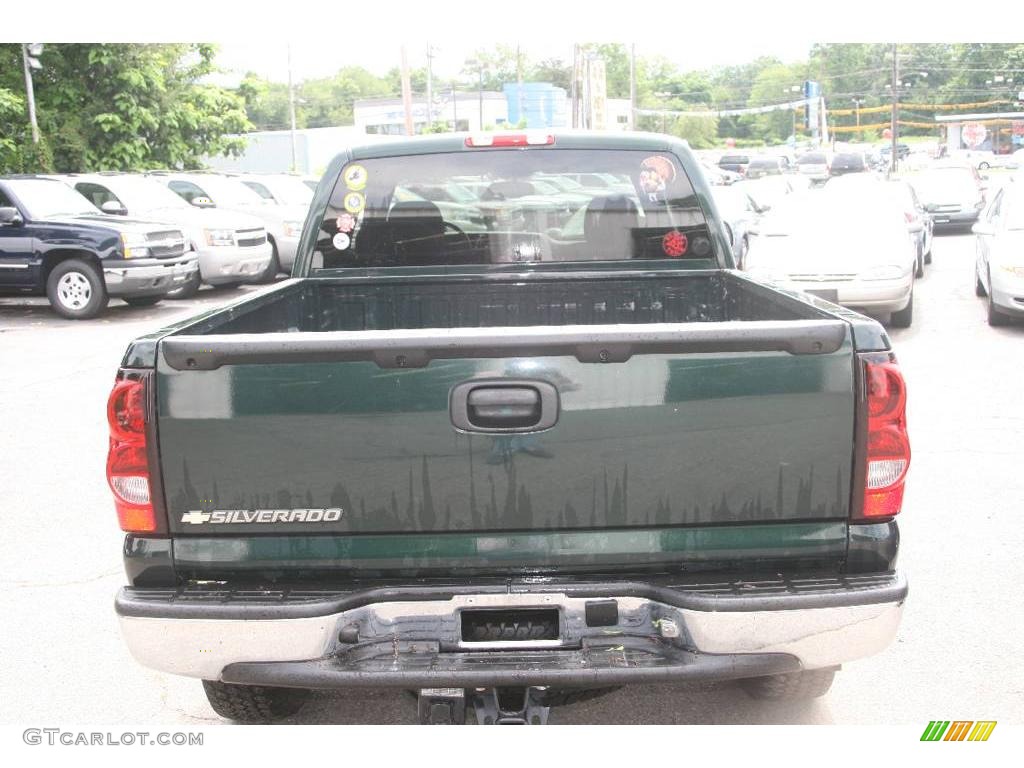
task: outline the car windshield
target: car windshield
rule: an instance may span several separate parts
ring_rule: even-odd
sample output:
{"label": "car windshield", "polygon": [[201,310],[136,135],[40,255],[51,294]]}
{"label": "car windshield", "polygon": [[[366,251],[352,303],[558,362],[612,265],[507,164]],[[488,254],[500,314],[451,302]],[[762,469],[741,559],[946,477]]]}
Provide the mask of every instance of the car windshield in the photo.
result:
{"label": "car windshield", "polygon": [[818,153],[810,153],[802,156],[797,160],[797,164],[826,164],[826,158],[824,154]]}
{"label": "car windshield", "polygon": [[262,183],[269,188],[275,199],[280,203],[286,205],[298,205],[307,206],[311,203],[313,196],[313,190],[298,178],[289,176],[275,176],[277,177],[258,178],[253,180]]}
{"label": "car windshield", "polygon": [[[490,150],[370,159],[347,165],[340,174],[318,234],[313,262],[326,268],[638,259],[714,259],[711,233],[692,187],[674,155],[635,151],[547,150]],[[569,195],[545,179],[569,174],[582,179],[600,174],[627,179],[620,187],[582,190]],[[434,192],[456,185],[476,193],[472,200],[457,200]]]}
{"label": "car windshield", "polygon": [[86,198],[65,184],[58,181],[39,179],[13,179],[6,182],[9,187],[25,208],[30,217],[35,219],[64,214],[95,214],[99,212]]}
{"label": "car windshield", "polygon": [[729,155],[724,155],[719,161],[720,164],[724,163],[729,164],[745,164],[749,162],[749,158],[747,156]]}
{"label": "car windshield", "polygon": [[852,154],[838,154],[833,161],[833,166],[837,165],[850,166],[858,166],[863,165],[863,159],[860,155]]}
{"label": "car windshield", "polygon": [[973,175],[969,169],[947,168],[929,170],[914,176],[911,180],[919,194],[926,199],[931,199],[937,196],[944,197],[969,198],[977,195],[978,188]]}
{"label": "car windshield", "polygon": [[159,181],[149,178],[134,176],[107,177],[98,178],[97,183],[109,188],[118,199],[132,212],[139,210],[149,210],[169,208],[191,208],[189,204]]}
{"label": "car windshield", "polygon": [[730,186],[717,186],[712,188],[712,195],[716,204],[723,214],[730,217],[735,217],[743,215],[748,210],[748,199],[745,193]]}
{"label": "car windshield", "polygon": [[222,207],[253,206],[260,206],[265,205],[266,201],[250,188],[235,179],[210,175],[206,176],[186,178],[206,192],[215,205]]}
{"label": "car windshield", "polygon": [[829,192],[827,188],[819,193],[809,192],[794,194],[781,201],[765,216],[759,227],[760,232],[767,236],[791,235],[816,238],[824,242],[834,242],[840,239],[862,240],[865,232],[877,233],[884,232],[897,237],[906,237],[906,227],[899,208],[892,205],[890,198],[866,194],[866,190],[843,189]]}

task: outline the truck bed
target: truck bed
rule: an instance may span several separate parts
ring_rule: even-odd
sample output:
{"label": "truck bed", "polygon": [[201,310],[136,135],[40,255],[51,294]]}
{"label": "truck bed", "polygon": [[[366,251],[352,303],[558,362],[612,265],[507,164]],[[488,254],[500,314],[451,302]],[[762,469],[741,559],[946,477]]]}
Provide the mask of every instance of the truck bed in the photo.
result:
{"label": "truck bed", "polygon": [[626,324],[747,322],[819,319],[829,316],[804,302],[791,301],[731,272],[674,271],[637,273],[625,278],[620,275],[582,274],[531,275],[528,281],[514,276],[494,276],[484,281],[477,275],[468,276],[316,279],[296,282],[259,300],[218,313],[188,328],[188,334],[253,334],[443,328],[478,328]]}

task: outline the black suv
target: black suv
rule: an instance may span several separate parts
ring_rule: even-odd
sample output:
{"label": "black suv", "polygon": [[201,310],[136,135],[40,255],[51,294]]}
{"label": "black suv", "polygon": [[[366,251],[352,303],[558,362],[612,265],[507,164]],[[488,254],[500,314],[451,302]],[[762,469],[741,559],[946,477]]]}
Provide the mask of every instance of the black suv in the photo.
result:
{"label": "black suv", "polygon": [[132,306],[149,306],[196,276],[199,258],[187,245],[182,232],[173,226],[103,214],[84,197],[60,181],[32,176],[0,177],[0,295],[46,295],[54,311],[69,319],[95,318],[106,307],[109,297],[120,297]]}

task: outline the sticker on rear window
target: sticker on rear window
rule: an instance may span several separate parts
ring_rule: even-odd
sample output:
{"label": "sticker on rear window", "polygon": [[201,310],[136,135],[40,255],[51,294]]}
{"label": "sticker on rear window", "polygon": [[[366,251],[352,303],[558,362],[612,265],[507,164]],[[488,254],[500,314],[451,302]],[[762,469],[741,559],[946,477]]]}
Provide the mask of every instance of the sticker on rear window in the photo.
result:
{"label": "sticker on rear window", "polygon": [[335,234],[332,240],[333,247],[339,251],[346,250],[349,246],[351,241],[349,235],[340,232]]}
{"label": "sticker on rear window", "polygon": [[650,156],[641,162],[640,185],[650,202],[658,202],[666,199],[665,194],[667,187],[676,177],[676,170],[673,163],[667,158],[660,156]]}
{"label": "sticker on rear window", "polygon": [[343,213],[336,218],[336,227],[339,233],[351,233],[355,227],[356,221],[355,217],[349,213]]}
{"label": "sticker on rear window", "polygon": [[345,210],[351,214],[356,214],[362,211],[365,206],[365,198],[360,192],[350,192],[345,197],[343,203]]}
{"label": "sticker on rear window", "polygon": [[344,171],[343,177],[346,185],[349,190],[359,191],[365,188],[368,178],[368,173],[363,165],[353,164]]}

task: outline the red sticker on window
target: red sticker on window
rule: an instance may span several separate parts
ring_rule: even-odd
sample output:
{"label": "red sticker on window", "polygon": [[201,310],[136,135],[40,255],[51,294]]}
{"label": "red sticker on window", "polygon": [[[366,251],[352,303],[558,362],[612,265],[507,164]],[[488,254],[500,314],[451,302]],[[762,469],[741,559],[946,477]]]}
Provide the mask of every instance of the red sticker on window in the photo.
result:
{"label": "red sticker on window", "polygon": [[688,248],[688,240],[685,234],[677,231],[671,231],[664,235],[662,242],[662,247],[665,254],[672,258],[678,258],[685,254]]}

